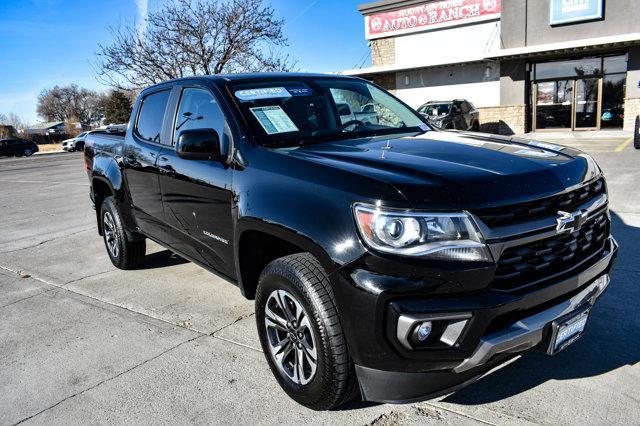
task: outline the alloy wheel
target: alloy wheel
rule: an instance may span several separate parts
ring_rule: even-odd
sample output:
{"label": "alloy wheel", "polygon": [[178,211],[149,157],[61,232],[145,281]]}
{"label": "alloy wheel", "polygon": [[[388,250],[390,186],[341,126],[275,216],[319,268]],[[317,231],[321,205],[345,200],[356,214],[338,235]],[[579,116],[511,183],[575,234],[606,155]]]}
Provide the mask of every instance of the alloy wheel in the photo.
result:
{"label": "alloy wheel", "polygon": [[103,218],[103,228],[106,244],[110,254],[113,258],[117,258],[119,253],[117,232],[113,218],[110,212],[106,211]]}
{"label": "alloy wheel", "polygon": [[265,308],[265,324],[270,352],[273,359],[279,371],[295,383],[299,385],[304,385],[308,383],[314,378],[317,367],[317,348],[314,336],[308,316],[301,304],[292,294],[284,290],[274,290],[268,297]]}

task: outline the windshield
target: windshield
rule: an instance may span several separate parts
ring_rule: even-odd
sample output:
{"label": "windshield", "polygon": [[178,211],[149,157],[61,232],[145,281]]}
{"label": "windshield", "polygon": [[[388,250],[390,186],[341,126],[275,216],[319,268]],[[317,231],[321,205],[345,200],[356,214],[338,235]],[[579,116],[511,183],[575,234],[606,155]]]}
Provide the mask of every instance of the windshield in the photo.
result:
{"label": "windshield", "polygon": [[297,78],[299,79],[266,80],[231,84],[230,89],[246,121],[251,125],[258,137],[259,142],[266,145],[285,145],[320,142],[330,139],[335,140],[398,133],[422,133],[429,129],[420,116],[384,91],[365,81],[333,78]]}
{"label": "windshield", "polygon": [[449,115],[451,108],[452,103],[434,103],[428,104],[422,106],[418,111],[426,115],[435,117],[440,116]]}

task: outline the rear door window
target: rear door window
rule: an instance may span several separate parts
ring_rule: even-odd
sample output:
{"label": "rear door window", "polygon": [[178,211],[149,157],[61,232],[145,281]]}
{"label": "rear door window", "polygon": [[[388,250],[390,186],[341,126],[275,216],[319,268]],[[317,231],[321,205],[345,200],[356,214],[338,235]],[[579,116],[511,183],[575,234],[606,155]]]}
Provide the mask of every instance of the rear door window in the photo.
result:
{"label": "rear door window", "polygon": [[146,141],[160,143],[165,111],[171,90],[165,90],[147,95],[142,101],[142,103],[136,124],[135,131],[139,137]]}

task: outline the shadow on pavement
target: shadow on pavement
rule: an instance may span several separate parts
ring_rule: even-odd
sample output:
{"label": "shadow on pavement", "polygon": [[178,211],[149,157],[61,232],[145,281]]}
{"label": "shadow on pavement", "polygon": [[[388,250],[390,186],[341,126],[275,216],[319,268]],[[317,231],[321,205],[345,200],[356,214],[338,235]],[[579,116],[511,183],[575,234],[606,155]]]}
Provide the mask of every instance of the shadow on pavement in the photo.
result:
{"label": "shadow on pavement", "polygon": [[550,380],[565,380],[598,376],[627,365],[634,365],[640,361],[640,313],[637,308],[640,297],[640,268],[633,270],[618,267],[623,263],[628,265],[638,258],[638,247],[640,243],[640,228],[627,225],[612,211],[612,231],[620,246],[617,262],[614,266],[611,285],[596,305],[589,321],[585,335],[571,347],[553,357],[537,351],[530,352],[518,361],[488,376],[474,384],[447,397],[444,401],[457,404],[472,405],[499,401],[535,387]]}
{"label": "shadow on pavement", "polygon": [[160,251],[149,254],[146,254],[144,263],[136,269],[142,270],[149,269],[155,269],[179,265],[189,262],[187,260],[170,251],[171,250],[164,250]]}

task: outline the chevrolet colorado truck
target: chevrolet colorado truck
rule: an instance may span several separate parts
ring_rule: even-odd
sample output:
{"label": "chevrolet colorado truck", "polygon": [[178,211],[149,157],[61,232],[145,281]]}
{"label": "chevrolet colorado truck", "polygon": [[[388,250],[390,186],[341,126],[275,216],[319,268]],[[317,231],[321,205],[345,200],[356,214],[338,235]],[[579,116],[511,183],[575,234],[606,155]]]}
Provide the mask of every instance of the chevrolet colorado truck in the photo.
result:
{"label": "chevrolet colorado truck", "polygon": [[[371,82],[351,77],[288,73],[192,77],[164,82],[142,91],[134,107],[125,135],[89,134],[84,156],[99,232],[115,267],[132,270],[144,262],[147,238],[237,285],[246,298],[255,300],[257,328],[264,354],[277,381],[291,398],[312,409],[331,409],[359,395],[366,401],[405,402],[425,399],[455,391],[530,349],[556,354],[582,336],[596,302],[610,283],[609,274],[618,249],[612,234],[605,177],[591,156],[573,148],[487,134],[433,130],[419,113]],[[337,106],[346,102],[352,111],[376,111],[375,123],[341,119]]]}

